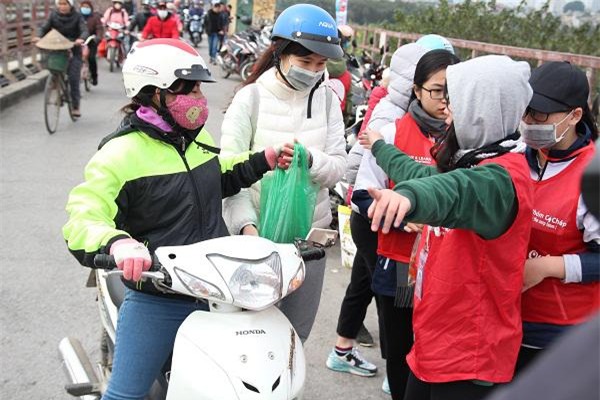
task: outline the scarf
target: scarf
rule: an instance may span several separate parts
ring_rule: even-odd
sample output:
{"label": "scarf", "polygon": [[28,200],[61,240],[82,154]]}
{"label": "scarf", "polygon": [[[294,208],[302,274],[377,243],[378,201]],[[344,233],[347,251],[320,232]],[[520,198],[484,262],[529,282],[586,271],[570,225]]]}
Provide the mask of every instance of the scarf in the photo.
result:
{"label": "scarf", "polygon": [[421,130],[425,133],[429,134],[437,139],[437,138],[446,133],[447,127],[445,120],[438,119],[431,116],[422,108],[419,101],[415,99],[409,104],[408,111],[415,121]]}

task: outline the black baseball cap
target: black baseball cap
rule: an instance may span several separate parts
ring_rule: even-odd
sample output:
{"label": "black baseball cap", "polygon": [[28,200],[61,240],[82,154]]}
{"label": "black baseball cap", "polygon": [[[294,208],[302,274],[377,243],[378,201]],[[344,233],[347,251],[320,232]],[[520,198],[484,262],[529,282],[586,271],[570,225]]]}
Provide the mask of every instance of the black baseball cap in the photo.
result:
{"label": "black baseball cap", "polygon": [[545,113],[552,113],[566,111],[579,107],[584,107],[587,103],[589,92],[589,87],[586,75],[583,71],[576,67],[565,61],[558,62],[548,62],[533,70],[529,82],[533,90],[533,96],[528,106],[533,110]]}

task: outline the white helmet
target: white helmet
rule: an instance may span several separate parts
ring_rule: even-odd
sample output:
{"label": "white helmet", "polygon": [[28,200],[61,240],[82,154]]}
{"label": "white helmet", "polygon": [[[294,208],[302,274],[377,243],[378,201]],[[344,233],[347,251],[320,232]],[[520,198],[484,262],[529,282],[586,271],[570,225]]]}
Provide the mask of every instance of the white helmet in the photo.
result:
{"label": "white helmet", "polygon": [[131,98],[137,95],[143,87],[150,85],[164,90],[169,87],[178,79],[206,82],[215,82],[203,59],[195,48],[185,42],[178,39],[154,39],[136,43],[129,53],[122,68],[124,83],[127,97]]}

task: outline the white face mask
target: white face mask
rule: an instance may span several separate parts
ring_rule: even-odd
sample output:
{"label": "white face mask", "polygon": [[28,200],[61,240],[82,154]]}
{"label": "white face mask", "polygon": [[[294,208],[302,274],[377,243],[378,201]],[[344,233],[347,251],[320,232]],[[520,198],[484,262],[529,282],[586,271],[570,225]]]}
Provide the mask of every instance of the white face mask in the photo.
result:
{"label": "white face mask", "polygon": [[525,143],[530,147],[536,149],[542,149],[551,148],[562,140],[569,129],[568,125],[558,138],[556,135],[557,126],[564,122],[573,112],[572,110],[568,115],[556,124],[528,124],[522,121],[519,123],[519,130]]}
{"label": "white face mask", "polygon": [[166,19],[168,15],[169,12],[166,10],[158,10],[157,13],[158,17],[162,20]]}
{"label": "white face mask", "polygon": [[315,72],[302,68],[290,63],[290,66],[287,72],[282,71],[288,81],[296,90],[301,91],[314,87],[324,74],[324,70]]}

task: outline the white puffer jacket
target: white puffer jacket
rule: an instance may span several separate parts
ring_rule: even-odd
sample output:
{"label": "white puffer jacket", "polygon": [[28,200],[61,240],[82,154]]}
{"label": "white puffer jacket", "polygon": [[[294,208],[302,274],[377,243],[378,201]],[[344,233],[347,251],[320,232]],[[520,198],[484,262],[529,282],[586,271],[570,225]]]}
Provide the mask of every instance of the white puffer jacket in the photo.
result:
{"label": "white puffer jacket", "polygon": [[[242,88],[235,96],[227,111],[222,126],[221,146],[223,155],[239,153],[245,151],[262,151],[265,147],[291,143],[296,140],[304,145],[312,154],[313,162],[309,172],[314,182],[320,185],[313,221],[313,227],[327,228],[331,221],[330,202],[327,188],[335,185],[343,176],[346,166],[346,158],[343,120],[339,101],[335,95],[331,96],[329,113],[326,111],[327,99],[326,86],[322,85],[314,92],[312,100],[312,118],[307,119],[308,91],[295,91],[276,78],[274,67],[264,73],[255,84],[258,91],[249,86]],[[249,189],[225,200],[223,210],[224,218],[231,234],[239,234],[243,227],[250,224],[258,226],[260,203],[260,181]],[[260,95],[257,112],[256,131],[254,135],[252,125],[253,101],[256,94]]]}

